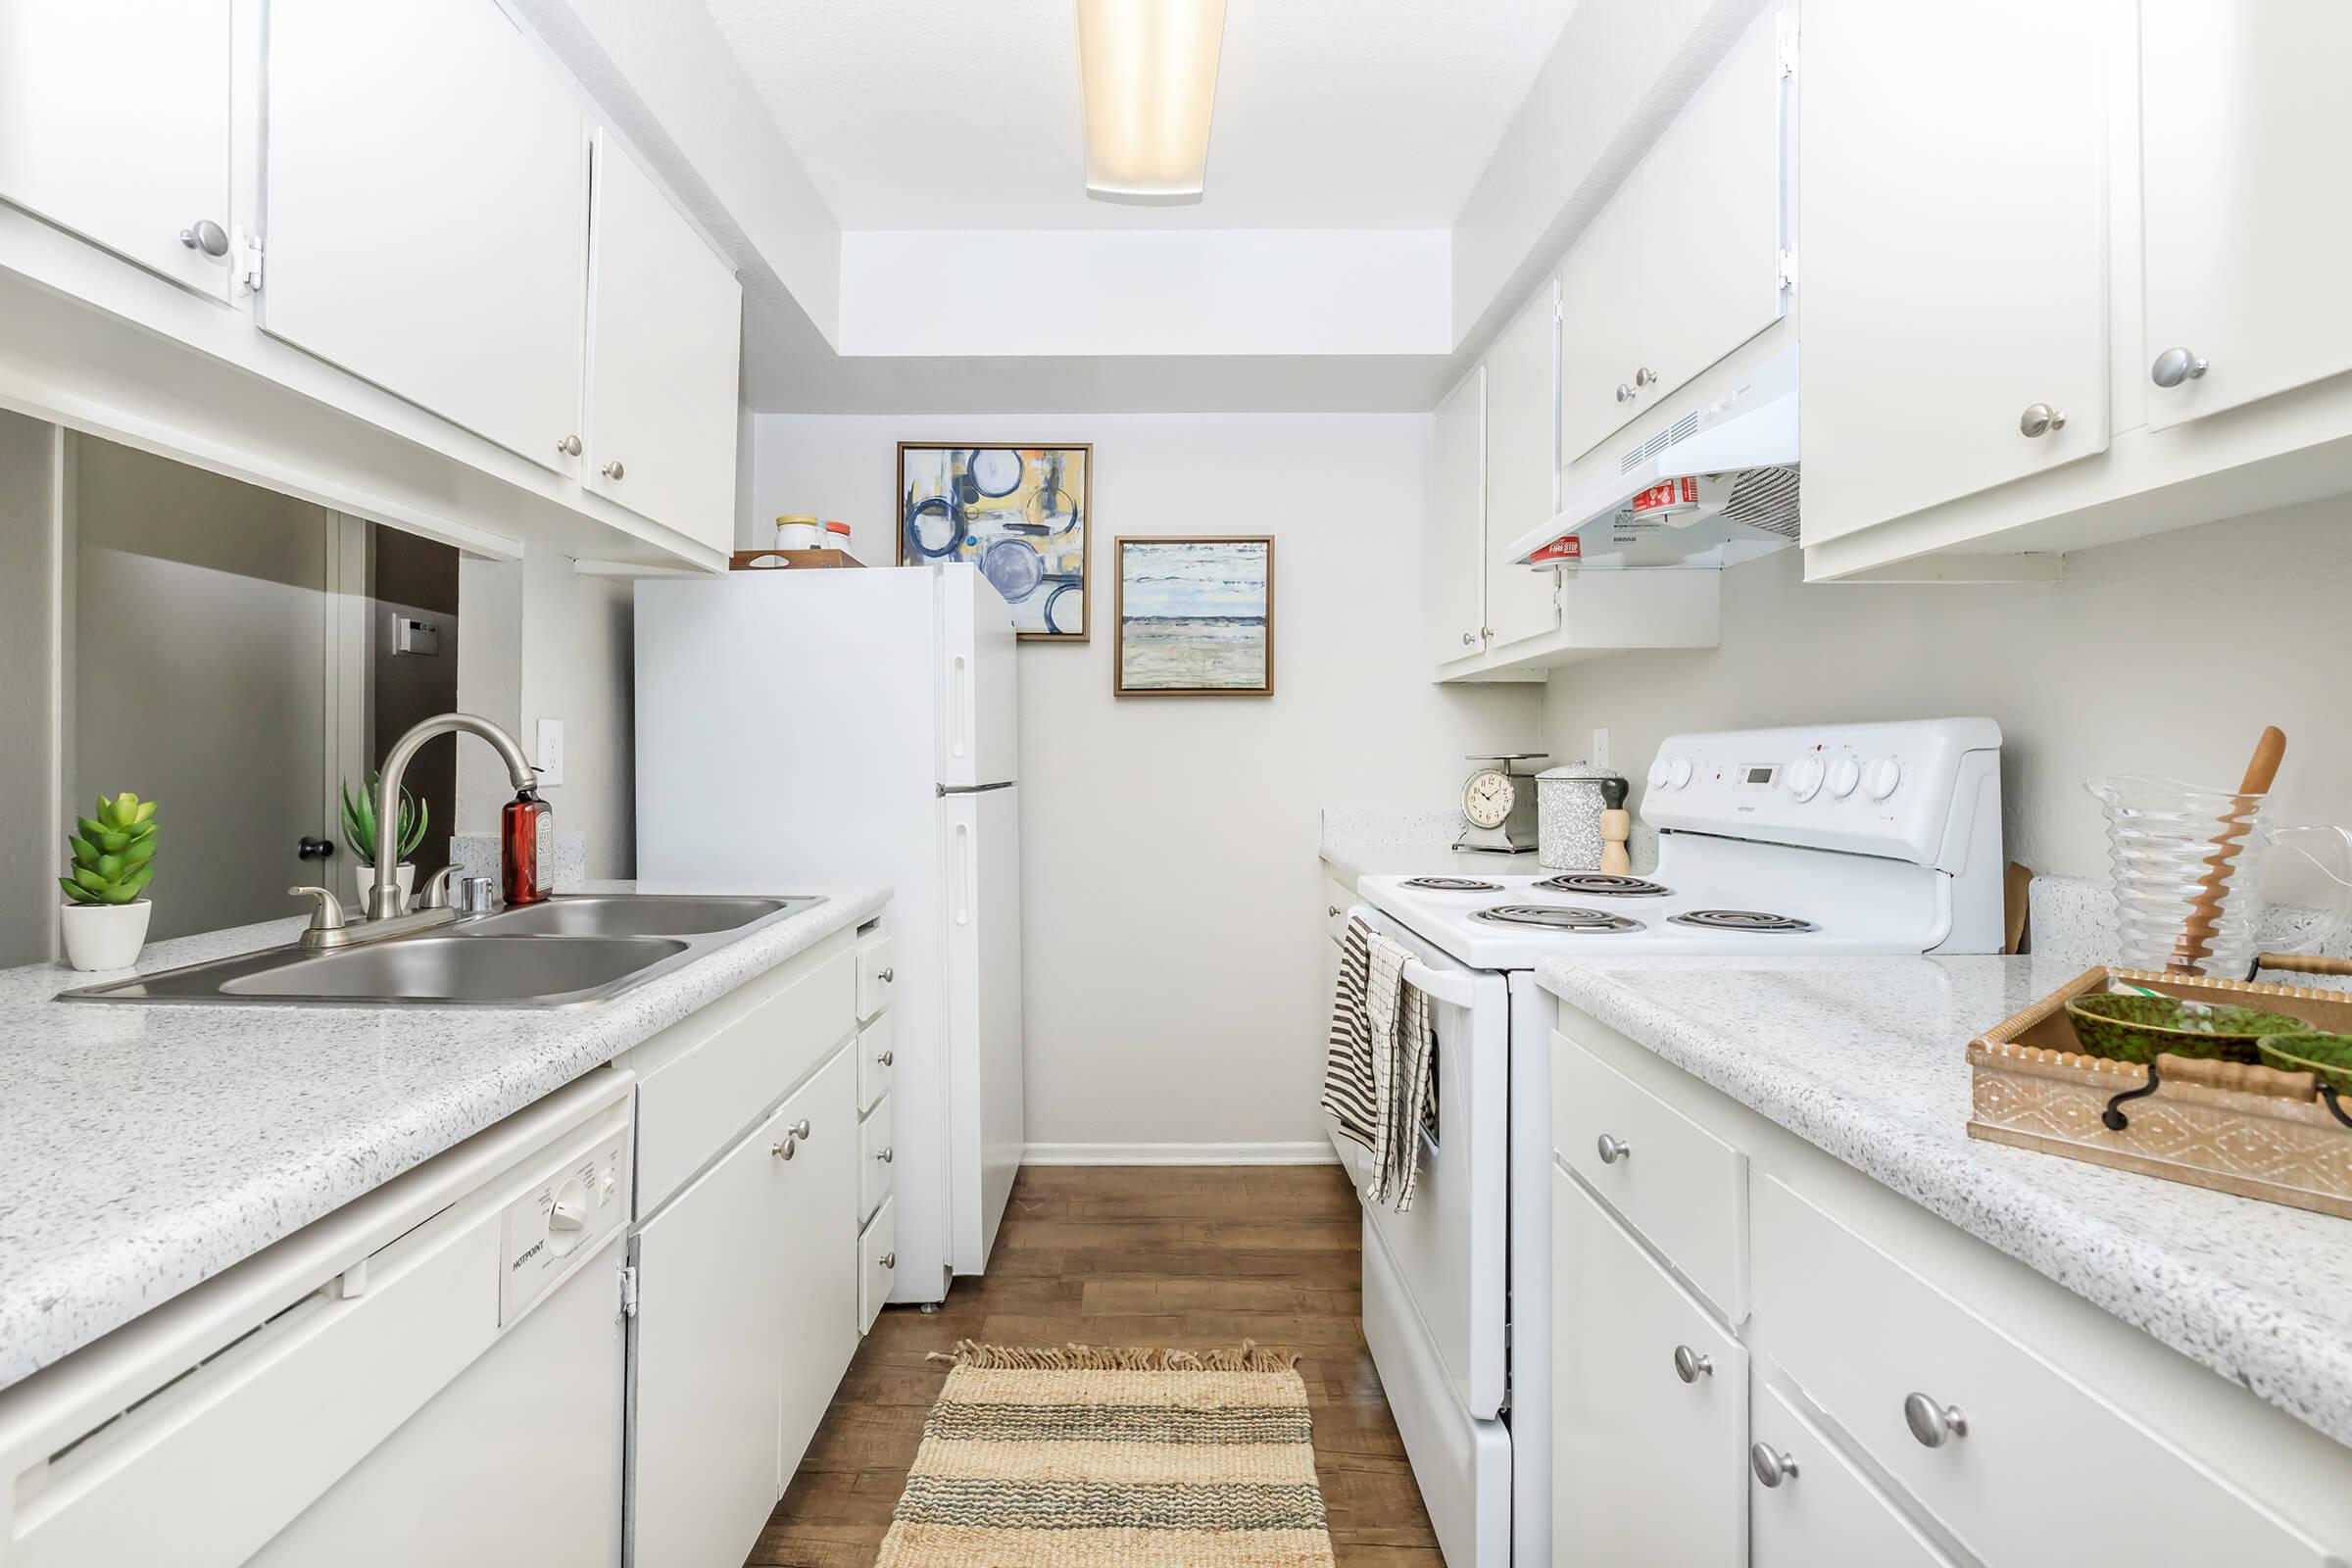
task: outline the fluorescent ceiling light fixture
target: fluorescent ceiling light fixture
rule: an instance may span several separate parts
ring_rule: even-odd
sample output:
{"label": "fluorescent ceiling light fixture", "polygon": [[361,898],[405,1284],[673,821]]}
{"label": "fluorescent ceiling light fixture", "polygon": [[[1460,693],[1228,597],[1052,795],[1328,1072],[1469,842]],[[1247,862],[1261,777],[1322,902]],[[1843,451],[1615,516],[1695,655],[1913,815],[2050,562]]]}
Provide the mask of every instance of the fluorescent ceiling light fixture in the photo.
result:
{"label": "fluorescent ceiling light fixture", "polygon": [[1076,0],[1089,193],[1110,200],[1143,203],[1199,201],[1203,189],[1225,9],[1224,0]]}

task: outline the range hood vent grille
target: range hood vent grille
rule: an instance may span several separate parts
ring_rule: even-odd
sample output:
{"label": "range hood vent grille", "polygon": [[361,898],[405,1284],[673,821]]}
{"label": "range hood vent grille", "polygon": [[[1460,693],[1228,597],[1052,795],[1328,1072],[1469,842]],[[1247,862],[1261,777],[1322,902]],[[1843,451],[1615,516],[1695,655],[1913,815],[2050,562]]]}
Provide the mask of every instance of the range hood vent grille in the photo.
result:
{"label": "range hood vent grille", "polygon": [[1695,432],[1698,421],[1697,411],[1693,410],[1667,428],[1653,435],[1644,443],[1623,454],[1620,461],[1620,472],[1629,472],[1666,449],[1683,441]]}
{"label": "range hood vent grille", "polygon": [[1725,519],[1777,534],[1795,544],[1799,533],[1799,469],[1793,466],[1751,468],[1742,472],[1722,512]]}

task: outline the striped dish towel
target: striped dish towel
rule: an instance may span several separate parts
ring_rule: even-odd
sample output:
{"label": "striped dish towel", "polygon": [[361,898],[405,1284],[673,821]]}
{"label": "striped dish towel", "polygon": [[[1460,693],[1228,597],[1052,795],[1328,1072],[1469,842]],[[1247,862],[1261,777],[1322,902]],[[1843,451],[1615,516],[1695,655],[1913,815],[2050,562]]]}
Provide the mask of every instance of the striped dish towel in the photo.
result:
{"label": "striped dish towel", "polygon": [[1335,1119],[1340,1133],[1364,1146],[1374,1157],[1362,1196],[1367,1202],[1392,1203],[1400,1213],[1409,1210],[1418,1180],[1422,1131],[1436,1135],[1435,1040],[1426,996],[1402,980],[1402,967],[1412,955],[1404,948],[1353,918],[1345,936],[1341,974],[1336,988],[1321,1106]]}

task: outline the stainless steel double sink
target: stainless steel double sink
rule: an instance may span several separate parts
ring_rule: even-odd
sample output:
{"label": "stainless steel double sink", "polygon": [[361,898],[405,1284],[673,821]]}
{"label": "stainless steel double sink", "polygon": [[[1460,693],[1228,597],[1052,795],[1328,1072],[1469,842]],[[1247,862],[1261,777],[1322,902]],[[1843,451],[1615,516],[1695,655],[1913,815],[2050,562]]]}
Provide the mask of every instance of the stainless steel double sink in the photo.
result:
{"label": "stainless steel double sink", "polygon": [[464,917],[419,933],[325,951],[286,946],[62,993],[60,1001],[226,1004],[314,1004],[560,1008],[609,1001],[755,930],[822,904],[814,897],[768,898],[644,894],[568,896],[483,915]]}

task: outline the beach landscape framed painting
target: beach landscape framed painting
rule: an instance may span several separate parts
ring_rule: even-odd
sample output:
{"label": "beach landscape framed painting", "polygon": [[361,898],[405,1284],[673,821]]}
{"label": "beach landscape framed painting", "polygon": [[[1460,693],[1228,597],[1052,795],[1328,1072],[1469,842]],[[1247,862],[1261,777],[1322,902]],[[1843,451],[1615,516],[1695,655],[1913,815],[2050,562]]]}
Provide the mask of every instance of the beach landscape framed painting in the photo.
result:
{"label": "beach landscape framed painting", "polygon": [[1008,603],[1022,640],[1083,643],[1089,639],[1087,595],[1091,565],[1091,445],[985,446],[900,442],[897,449],[897,560],[901,565],[958,560],[972,562]]}
{"label": "beach landscape framed painting", "polygon": [[1273,538],[1251,536],[1122,538],[1114,540],[1115,696],[1271,696],[1273,691]]}

